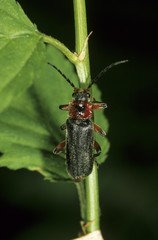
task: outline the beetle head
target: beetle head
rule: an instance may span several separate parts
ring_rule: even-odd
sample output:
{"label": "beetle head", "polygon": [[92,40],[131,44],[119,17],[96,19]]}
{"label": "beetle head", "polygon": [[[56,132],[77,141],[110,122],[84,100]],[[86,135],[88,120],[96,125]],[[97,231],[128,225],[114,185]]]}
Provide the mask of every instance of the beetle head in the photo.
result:
{"label": "beetle head", "polygon": [[89,89],[83,89],[75,88],[73,94],[72,95],[73,101],[79,101],[86,102],[90,102],[90,93]]}

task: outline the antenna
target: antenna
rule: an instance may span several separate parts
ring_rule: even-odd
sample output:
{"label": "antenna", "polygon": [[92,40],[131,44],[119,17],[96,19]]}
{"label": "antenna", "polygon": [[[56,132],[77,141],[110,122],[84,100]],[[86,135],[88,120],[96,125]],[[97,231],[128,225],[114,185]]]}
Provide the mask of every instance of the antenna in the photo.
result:
{"label": "antenna", "polygon": [[54,65],[48,62],[48,64],[58,71],[69,84],[74,88],[76,88],[69,78],[66,77],[65,74],[64,75],[60,69],[59,69]]}
{"label": "antenna", "polygon": [[123,61],[118,61],[114,63],[111,64],[103,69],[91,82],[88,87],[89,88],[95,83],[99,80],[98,79],[102,77],[102,75],[114,66],[124,63],[128,62],[128,60],[121,60]]}

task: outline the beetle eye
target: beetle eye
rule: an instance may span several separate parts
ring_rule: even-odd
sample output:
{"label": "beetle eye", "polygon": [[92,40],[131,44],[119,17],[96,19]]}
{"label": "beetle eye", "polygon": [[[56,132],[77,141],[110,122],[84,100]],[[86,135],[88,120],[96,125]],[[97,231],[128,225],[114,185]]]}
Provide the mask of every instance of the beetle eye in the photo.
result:
{"label": "beetle eye", "polygon": [[87,98],[90,98],[90,93],[87,93]]}

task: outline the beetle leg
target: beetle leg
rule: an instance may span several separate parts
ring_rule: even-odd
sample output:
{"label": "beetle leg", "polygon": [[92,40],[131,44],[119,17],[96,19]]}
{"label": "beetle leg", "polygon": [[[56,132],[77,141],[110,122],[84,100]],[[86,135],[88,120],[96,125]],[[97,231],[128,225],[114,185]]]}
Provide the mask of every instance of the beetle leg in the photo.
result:
{"label": "beetle leg", "polygon": [[65,130],[66,128],[66,123],[65,123],[61,125],[60,128],[61,130]]}
{"label": "beetle leg", "polygon": [[93,109],[94,110],[107,108],[107,104],[102,102],[98,102],[96,101],[94,102],[93,103],[93,107],[92,105]]}
{"label": "beetle leg", "polygon": [[61,142],[60,142],[53,151],[54,154],[57,154],[61,152],[61,150],[62,152],[66,144],[66,140],[65,140]]}
{"label": "beetle leg", "polygon": [[98,133],[102,136],[105,137],[106,135],[106,133],[100,126],[95,123],[93,123],[94,131]]}
{"label": "beetle leg", "polygon": [[94,140],[94,145],[93,143],[94,147],[95,151],[96,149],[96,153],[94,155],[95,157],[100,155],[101,151],[101,148],[97,141]]}
{"label": "beetle leg", "polygon": [[63,104],[65,105],[61,105],[60,104],[59,109],[67,111],[69,110],[69,104]]}

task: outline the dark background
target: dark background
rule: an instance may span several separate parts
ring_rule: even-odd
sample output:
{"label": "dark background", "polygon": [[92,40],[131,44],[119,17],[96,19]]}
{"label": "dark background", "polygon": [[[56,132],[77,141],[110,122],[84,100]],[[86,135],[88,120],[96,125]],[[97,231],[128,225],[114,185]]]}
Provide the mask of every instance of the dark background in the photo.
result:
{"label": "dark background", "polygon": [[[105,164],[100,167],[99,173],[101,218],[101,226],[104,237],[108,240],[158,240],[158,193],[157,189],[158,181],[157,142],[157,118],[158,114],[157,107],[157,79],[158,75],[157,68],[157,37],[156,4],[151,1],[105,1],[101,0],[95,1],[88,0],[87,5],[88,31],[94,31],[89,41],[91,68],[92,77],[107,65],[118,60],[129,59],[129,63],[112,69],[97,83],[102,92],[102,98],[108,105],[106,112],[110,125],[108,136],[111,146],[108,158]],[[62,183],[52,184],[43,180],[39,174],[23,170],[15,172],[2,168],[0,172],[0,214],[1,218],[0,231],[0,239],[7,240],[20,240],[29,239],[48,240],[52,239],[65,240],[75,237],[79,229],[80,216],[77,192],[73,184],[66,184]],[[36,1],[30,1],[20,0],[19,2],[31,20],[37,25],[39,30],[60,40],[73,51],[75,49],[74,40],[73,6],[71,1]]]}

